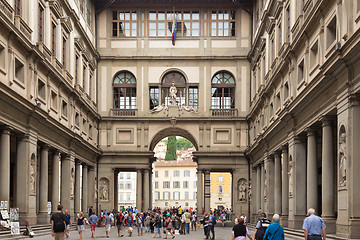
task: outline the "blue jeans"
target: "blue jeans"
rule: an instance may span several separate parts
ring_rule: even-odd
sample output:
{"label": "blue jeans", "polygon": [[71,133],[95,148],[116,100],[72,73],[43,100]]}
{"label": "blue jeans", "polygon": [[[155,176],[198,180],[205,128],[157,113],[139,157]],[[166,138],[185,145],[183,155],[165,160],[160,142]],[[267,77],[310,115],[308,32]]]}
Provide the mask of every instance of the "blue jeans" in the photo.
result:
{"label": "blue jeans", "polygon": [[128,222],[128,227],[132,227],[133,229],[133,222]]}
{"label": "blue jeans", "polygon": [[190,223],[185,223],[186,233],[190,233]]}

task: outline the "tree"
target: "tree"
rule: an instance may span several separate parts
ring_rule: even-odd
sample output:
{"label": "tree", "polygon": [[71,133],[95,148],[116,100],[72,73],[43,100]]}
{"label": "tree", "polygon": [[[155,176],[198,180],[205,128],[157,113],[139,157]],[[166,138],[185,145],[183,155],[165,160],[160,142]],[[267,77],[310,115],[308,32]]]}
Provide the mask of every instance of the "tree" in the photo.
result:
{"label": "tree", "polygon": [[193,147],[193,145],[190,141],[185,138],[178,138],[176,143],[177,145],[177,150],[186,150]]}
{"label": "tree", "polygon": [[177,139],[176,141],[176,136],[170,136],[169,138],[168,136],[167,149],[165,159],[166,160],[176,160],[177,158],[176,151],[177,143],[176,145]]}

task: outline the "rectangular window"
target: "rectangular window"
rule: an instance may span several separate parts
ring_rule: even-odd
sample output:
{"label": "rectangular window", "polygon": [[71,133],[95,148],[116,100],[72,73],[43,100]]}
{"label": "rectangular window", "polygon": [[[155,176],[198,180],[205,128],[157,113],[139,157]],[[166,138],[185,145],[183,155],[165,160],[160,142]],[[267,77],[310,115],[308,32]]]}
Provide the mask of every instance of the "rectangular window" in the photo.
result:
{"label": "rectangular window", "polygon": [[83,132],[85,135],[86,125],[86,120],[84,117],[82,123]]}
{"label": "rectangular window", "polygon": [[286,9],[286,42],[290,42],[290,7],[289,5]]}
{"label": "rectangular window", "polygon": [[93,83],[92,85],[93,78],[93,74],[91,72],[89,75],[89,96],[92,97],[92,87]]}
{"label": "rectangular window", "polygon": [[127,179],[131,179],[131,173],[127,173]]}
{"label": "rectangular window", "polygon": [[124,174],[122,173],[119,174],[120,178],[120,179],[124,179]]}
{"label": "rectangular window", "polygon": [[57,93],[51,90],[51,103],[50,103],[52,108],[56,110],[57,110],[58,106],[57,107],[58,102],[58,98]]}
{"label": "rectangular window", "polygon": [[43,98],[41,99],[45,100],[46,92],[46,87],[44,82],[39,79],[38,80],[38,97]]}
{"label": "rectangular window", "polygon": [[131,199],[131,194],[127,194],[126,197],[126,201],[130,201]]}
{"label": "rectangular window", "polygon": [[15,59],[15,78],[23,83],[24,83],[24,64],[21,62],[16,58]]}
{"label": "rectangular window", "polygon": [[160,198],[160,192],[155,192],[155,200],[159,200]]}
{"label": "rectangular window", "polygon": [[53,21],[52,23],[51,30],[51,48],[52,54],[55,58],[56,56],[56,25]]}
{"label": "rectangular window", "polygon": [[155,189],[158,189],[158,182],[156,180],[155,185]]}
{"label": "rectangular window", "polygon": [[124,184],[122,183],[118,184],[120,185],[120,189],[122,189],[123,191],[124,187]]}
{"label": "rectangular window", "polygon": [[6,54],[5,47],[2,45],[0,45],[0,67],[5,68],[6,58],[5,52]]}
{"label": "rectangular window", "polygon": [[67,117],[68,116],[68,112],[66,111],[68,111],[67,107],[68,109],[67,104],[67,102],[63,100],[62,101],[62,116]]}
{"label": "rectangular window", "polygon": [[273,111],[274,107],[273,109],[273,103],[270,103],[269,113],[270,119],[273,117]]}
{"label": "rectangular window", "polygon": [[187,188],[185,189],[189,188],[189,182],[187,181],[183,181],[183,188]]}
{"label": "rectangular window", "polygon": [[152,109],[157,106],[159,105],[159,88],[157,87],[150,87],[150,109]]}
{"label": "rectangular window", "polygon": [[14,4],[15,15],[21,16],[21,0],[14,0],[15,6]]}
{"label": "rectangular window", "polygon": [[80,122],[79,124],[80,120],[80,116],[78,112],[76,112],[75,115],[75,126],[79,127],[79,126]]}
{"label": "rectangular window", "polygon": [[337,33],[336,28],[337,23],[336,16],[334,16],[332,20],[329,23],[326,28],[326,47],[327,49],[332,46],[332,44],[336,41],[337,37],[336,38]]}
{"label": "rectangular window", "polygon": [[168,181],[164,181],[163,184],[163,188],[170,188],[170,182]]}
{"label": "rectangular window", "polygon": [[284,85],[284,99],[286,100],[289,96],[289,85],[287,81]]}
{"label": "rectangular window", "polygon": [[83,72],[82,81],[82,86],[85,90],[86,84],[86,70],[87,70],[86,66],[83,66],[83,70],[82,74]]}
{"label": "rectangular window", "polygon": [[281,21],[278,25],[278,30],[277,28],[278,35],[277,33],[278,40],[277,38],[278,43],[278,47],[277,51],[279,52],[282,46],[282,34]]}
{"label": "rectangular window", "polygon": [[169,175],[169,171],[167,169],[165,172],[165,177],[168,177]]}
{"label": "rectangular window", "polygon": [[174,170],[174,177],[180,177],[180,171],[178,170]]}
{"label": "rectangular window", "polygon": [[224,176],[217,176],[217,181],[220,182],[224,182]]}
{"label": "rectangular window", "polygon": [[236,34],[235,28],[236,24],[235,19],[235,11],[233,10],[225,10],[221,11],[212,11],[211,18],[211,36],[220,36],[218,37],[226,36],[224,37],[231,36],[235,36]]}
{"label": "rectangular window", "polygon": [[170,192],[163,192],[163,199],[165,200],[169,200],[170,198]]}
{"label": "rectangular window", "polygon": [[158,171],[155,171],[155,177],[158,177],[159,175]]}
{"label": "rectangular window", "polygon": [[174,181],[173,184],[173,188],[180,188],[180,181]]}
{"label": "rectangular window", "polygon": [[131,183],[127,183],[126,185],[126,189],[130,190],[131,188],[132,190],[132,184]]}
{"label": "rectangular window", "polygon": [[188,103],[189,107],[193,107],[196,110],[198,110],[198,87],[189,87],[189,101]]}
{"label": "rectangular window", "polygon": [[112,18],[112,36],[115,37],[136,37],[137,35],[137,12],[135,11],[113,11]]}
{"label": "rectangular window", "polygon": [[302,82],[304,79],[304,59],[302,59],[298,65],[298,83]]}
{"label": "rectangular window", "polygon": [[67,68],[66,59],[67,51],[66,53],[67,45],[67,40],[64,36],[63,38],[62,45],[62,60],[63,68],[65,69]]}
{"label": "rectangular window", "polygon": [[122,193],[121,194],[120,192],[119,197],[120,202],[122,202],[124,197]]}
{"label": "rectangular window", "polygon": [[136,87],[132,88],[133,87],[114,87],[114,108],[127,109],[136,109],[137,105],[136,104]]}
{"label": "rectangular window", "polygon": [[281,107],[281,103],[280,92],[276,95],[275,102],[276,106],[276,110],[280,109]]}
{"label": "rectangular window", "polygon": [[39,16],[38,22],[39,20],[38,25],[38,42],[43,42],[44,22],[44,9],[39,3],[39,14],[38,18]]}
{"label": "rectangular window", "polygon": [[88,129],[89,133],[89,137],[92,138],[93,134],[92,133],[92,126],[93,125],[89,124],[89,131]]}
{"label": "rectangular window", "polygon": [[79,56],[77,55],[75,55],[75,84],[78,84],[78,74],[79,60]]}
{"label": "rectangular window", "polygon": [[195,192],[193,192],[193,200],[196,200],[197,198],[197,193]]}
{"label": "rectangular window", "polygon": [[311,46],[310,51],[310,64],[311,68],[313,68],[317,66],[319,61],[318,62],[319,56],[319,54],[318,41],[317,41]]}
{"label": "rectangular window", "polygon": [[190,170],[184,170],[184,177],[190,177]]}
{"label": "rectangular window", "polygon": [[194,181],[193,184],[193,188],[197,188],[197,181]]}
{"label": "rectangular window", "polygon": [[180,192],[173,192],[173,199],[176,200],[180,200]]}
{"label": "rectangular window", "polygon": [[185,192],[185,200],[189,200],[189,192]]}

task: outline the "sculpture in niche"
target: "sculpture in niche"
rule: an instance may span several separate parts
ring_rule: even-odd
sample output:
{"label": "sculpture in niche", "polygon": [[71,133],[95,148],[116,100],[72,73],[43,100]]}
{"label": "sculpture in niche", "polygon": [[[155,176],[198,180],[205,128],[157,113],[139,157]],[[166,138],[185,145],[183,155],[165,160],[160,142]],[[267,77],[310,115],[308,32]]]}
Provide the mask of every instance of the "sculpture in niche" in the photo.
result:
{"label": "sculpture in niche", "polygon": [[346,186],[346,147],[347,149],[346,142],[346,133],[342,133],[341,136],[341,142],[339,148],[339,185],[342,186]]}
{"label": "sculpture in niche", "polygon": [[100,181],[99,186],[99,199],[102,200],[106,201],[109,200],[109,182],[106,178],[102,178]]}
{"label": "sculpture in niche", "polygon": [[70,191],[70,196],[73,197],[74,195],[74,168],[72,168],[71,171],[70,185],[71,187],[70,189],[71,193]]}
{"label": "sculpture in niche", "polygon": [[293,188],[293,181],[292,177],[293,173],[293,162],[291,161],[289,161],[289,167],[288,165],[289,169],[288,175],[289,181],[289,195],[292,196]]}
{"label": "sculpture in niche", "polygon": [[33,193],[35,192],[35,170],[34,165],[32,162],[30,165],[30,192]]}
{"label": "sculpture in niche", "polygon": [[248,198],[250,203],[251,203],[252,197],[252,189],[251,182],[249,182],[248,193]]}
{"label": "sculpture in niche", "polygon": [[264,170],[264,199],[266,202],[267,198],[267,173],[265,168]]}
{"label": "sculpture in niche", "polygon": [[238,185],[239,193],[239,200],[242,202],[246,202],[246,184],[244,179],[243,179],[239,181],[239,187]]}
{"label": "sculpture in niche", "polygon": [[177,90],[175,86],[175,84],[176,83],[172,82],[172,85],[169,90],[169,96],[171,101],[171,105],[177,105],[176,99],[177,95]]}

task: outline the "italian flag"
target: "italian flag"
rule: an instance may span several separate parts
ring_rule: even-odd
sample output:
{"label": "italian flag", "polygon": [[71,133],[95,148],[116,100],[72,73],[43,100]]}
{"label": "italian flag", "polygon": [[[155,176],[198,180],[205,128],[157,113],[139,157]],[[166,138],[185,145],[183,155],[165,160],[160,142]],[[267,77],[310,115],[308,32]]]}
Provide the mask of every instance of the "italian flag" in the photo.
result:
{"label": "italian flag", "polygon": [[173,17],[172,32],[172,45],[175,46],[176,33],[177,27],[177,20],[175,16],[175,13]]}

